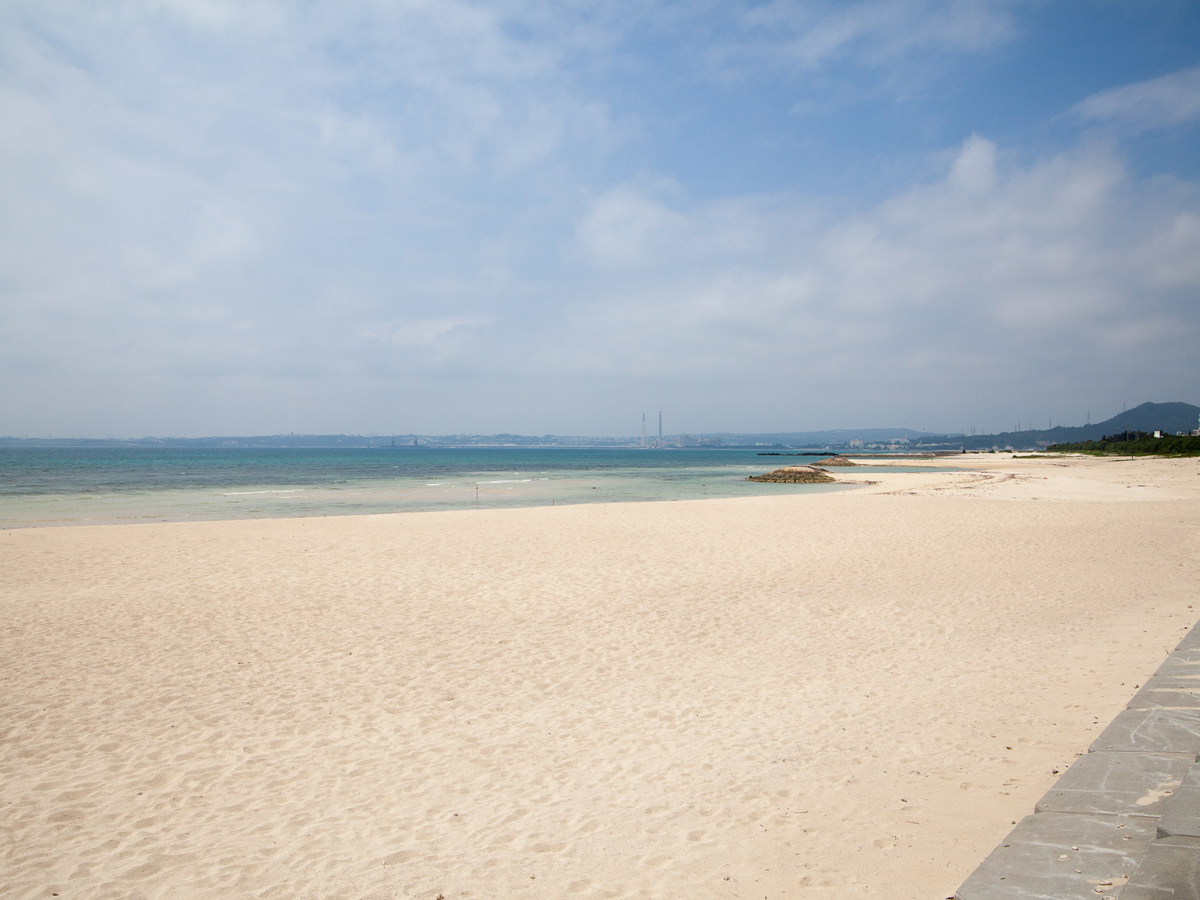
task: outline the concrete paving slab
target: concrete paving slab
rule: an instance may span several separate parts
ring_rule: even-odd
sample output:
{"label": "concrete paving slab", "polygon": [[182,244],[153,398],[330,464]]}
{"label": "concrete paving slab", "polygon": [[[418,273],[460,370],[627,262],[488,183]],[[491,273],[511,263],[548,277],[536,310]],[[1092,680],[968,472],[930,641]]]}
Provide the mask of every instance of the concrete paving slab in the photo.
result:
{"label": "concrete paving slab", "polygon": [[1164,667],[1177,665],[1194,666],[1200,666],[1200,648],[1187,650],[1176,650],[1166,657],[1163,664]]}
{"label": "concrete paving slab", "polygon": [[1200,708],[1200,684],[1196,680],[1184,677],[1174,677],[1156,674],[1150,678],[1142,688],[1137,692],[1128,705],[1131,709],[1148,708]]}
{"label": "concrete paving slab", "polygon": [[1022,820],[954,895],[959,900],[1092,900],[1104,896],[1126,900],[1200,900],[1200,799],[1200,633],[1198,622],[1126,707],[1094,741],[1088,755],[1078,760],[1038,804],[1037,813]]}
{"label": "concrete paving slab", "polygon": [[1139,860],[1154,838],[1154,820],[1135,817],[1042,813],[1025,817],[959,888],[955,896],[959,900],[1092,900],[1104,895],[1116,897],[1128,878],[1134,874]]}
{"label": "concrete paving slab", "polygon": [[1200,623],[1197,623],[1180,642],[1175,649],[1179,650],[1200,650]]}
{"label": "concrete paving slab", "polygon": [[1120,712],[1091,745],[1090,752],[1103,751],[1190,753],[1200,756],[1200,709],[1128,709]]}
{"label": "concrete paving slab", "polygon": [[1041,799],[1036,806],[1036,812],[1084,813],[1158,817],[1164,800],[1173,795],[1195,760],[1191,754],[1108,752],[1094,752],[1079,758]]}
{"label": "concrete paving slab", "polygon": [[1183,836],[1200,838],[1200,764],[1194,764],[1174,793],[1163,805],[1157,831],[1159,837]]}
{"label": "concrete paving slab", "polygon": [[[1179,653],[1170,655],[1153,675],[1156,676],[1200,683],[1200,651],[1190,651],[1185,654]],[[1191,660],[1187,657],[1197,657]]]}
{"label": "concrete paving slab", "polygon": [[1166,690],[1175,689],[1196,691],[1200,692],[1200,681],[1193,672],[1177,669],[1173,669],[1162,673],[1157,672],[1148,679],[1143,687],[1150,687],[1157,690]]}
{"label": "concrete paving slab", "polygon": [[1200,896],[1200,838],[1176,837],[1155,841],[1147,850],[1134,874],[1120,894],[1121,900],[1197,900]]}

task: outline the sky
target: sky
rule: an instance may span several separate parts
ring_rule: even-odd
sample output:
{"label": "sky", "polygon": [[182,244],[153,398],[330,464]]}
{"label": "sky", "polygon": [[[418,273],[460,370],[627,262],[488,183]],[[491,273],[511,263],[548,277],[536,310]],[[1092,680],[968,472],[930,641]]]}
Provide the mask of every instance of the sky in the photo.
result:
{"label": "sky", "polygon": [[586,0],[472,2],[226,2],[222,0],[8,1],[0,5],[0,436],[115,437],[327,433],[635,435],[662,410],[666,433],[761,432],[900,426],[950,432],[1098,421],[1144,401],[1200,403],[1200,3],[1153,0],[1075,2]]}

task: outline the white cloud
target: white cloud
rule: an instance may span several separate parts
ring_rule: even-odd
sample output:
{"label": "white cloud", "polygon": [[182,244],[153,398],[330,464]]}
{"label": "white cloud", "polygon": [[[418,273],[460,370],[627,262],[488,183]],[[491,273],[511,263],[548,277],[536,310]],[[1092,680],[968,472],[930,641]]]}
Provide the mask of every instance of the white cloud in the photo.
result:
{"label": "white cloud", "polygon": [[997,180],[996,153],[995,143],[973,134],[964,145],[955,160],[949,175],[949,183],[969,194],[984,194],[991,190]]}
{"label": "white cloud", "polygon": [[683,218],[661,201],[632,187],[623,186],[611,189],[598,198],[578,229],[580,239],[593,260],[602,267],[623,267],[644,264],[653,260],[662,261],[662,253],[676,249]]}
{"label": "white cloud", "polygon": [[369,340],[379,341],[399,347],[417,347],[430,345],[460,329],[474,328],[488,324],[488,319],[462,315],[414,320],[401,320],[364,326],[360,330],[361,336]]}
{"label": "white cloud", "polygon": [[1200,118],[1200,66],[1152,79],[1104,91],[1093,95],[1076,105],[1073,112],[1087,120],[1116,122],[1138,129],[1169,128]]}
{"label": "white cloud", "polygon": [[748,7],[743,14],[741,39],[734,38],[723,53],[742,67],[756,68],[765,63],[808,73],[839,62],[851,61],[859,65],[881,68],[898,64],[918,53],[973,53],[1010,41],[1016,32],[1011,4],[946,0],[869,0],[865,2],[840,3],[777,0],[763,5]]}
{"label": "white cloud", "polygon": [[1159,227],[1140,249],[1139,263],[1148,273],[1148,283],[1155,288],[1194,288],[1200,284],[1200,215],[1194,210],[1179,212],[1168,227]]}
{"label": "white cloud", "polygon": [[[911,423],[923,403],[952,407],[1027,395],[1039,383],[1094,397],[1128,376],[1103,357],[1112,348],[1149,359],[1142,382],[1195,385],[1200,205],[1195,184],[1134,181],[1114,156],[1080,150],[1024,166],[982,134],[964,140],[939,180],[896,187],[881,204],[840,197],[837,213],[792,194],[693,199],[679,183],[613,153],[635,130],[597,85],[622,64],[642,73],[630,43],[681,40],[680,54],[805,78],[841,65],[900,70],[916,51],[971,52],[1009,40],[1011,5],[955,3],[779,3],[760,8],[661,3],[644,6],[434,3],[309,5],[170,0],[87,7],[48,0],[0,7],[0,299],[0,433],[70,428],[91,433],[388,430],[402,417],[404,430],[620,431],[630,410],[661,401],[685,430],[853,425],[837,412],[853,406],[862,423]],[[803,407],[781,399],[799,386]]]}
{"label": "white cloud", "polygon": [[[671,245],[655,249],[653,269],[604,278],[572,329],[589,337],[592,354],[555,363],[579,372],[628,371],[665,383],[694,381],[745,415],[745,425],[770,417],[786,385],[807,386],[805,408],[814,420],[836,426],[840,409],[870,408],[860,422],[907,421],[927,402],[946,411],[954,428],[970,409],[989,404],[1019,414],[1023,404],[1061,402],[1061,395],[1159,396],[1166,382],[1188,397],[1200,383],[1200,366],[1190,349],[1200,336],[1200,265],[1200,194],[1190,185],[1134,182],[1112,155],[1089,151],[1070,152],[1027,167],[1000,168],[994,143],[974,135],[963,144],[942,180],[907,190],[862,213],[815,222],[778,198],[725,201],[719,217],[706,205],[675,209]],[[1112,366],[1116,352],[1138,359],[1136,366]]]}

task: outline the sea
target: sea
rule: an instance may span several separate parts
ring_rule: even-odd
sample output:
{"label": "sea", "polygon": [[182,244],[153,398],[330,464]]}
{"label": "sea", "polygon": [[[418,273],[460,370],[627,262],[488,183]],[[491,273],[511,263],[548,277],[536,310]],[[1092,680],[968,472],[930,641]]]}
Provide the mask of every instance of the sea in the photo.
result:
{"label": "sea", "polygon": [[[115,448],[0,448],[0,528],[145,522],[345,515],[624,502],[667,501],[815,493],[848,489],[842,484],[799,485],[750,482],[746,477],[786,465],[811,463],[821,457],[765,456],[753,449],[379,448],[331,449],[163,448],[119,447]],[[869,473],[873,467],[841,471]]]}

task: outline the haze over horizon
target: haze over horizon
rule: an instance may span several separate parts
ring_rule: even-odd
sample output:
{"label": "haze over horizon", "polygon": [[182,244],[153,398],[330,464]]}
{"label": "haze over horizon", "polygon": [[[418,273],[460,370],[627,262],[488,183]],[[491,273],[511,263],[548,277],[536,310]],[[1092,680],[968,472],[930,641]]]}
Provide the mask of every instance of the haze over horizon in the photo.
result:
{"label": "haze over horizon", "polygon": [[1200,401],[1200,6],[1184,2],[1049,4],[1036,2],[490,3],[237,4],[223,0],[136,0],[107,6],[19,0],[0,8],[0,313],[0,435],[489,434],[633,435],[666,410],[668,432],[793,432],[874,427],[1007,431],[1018,421],[1097,422],[1143,402]]}

